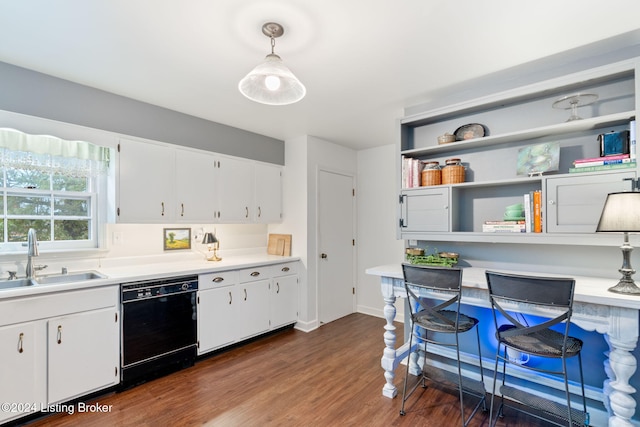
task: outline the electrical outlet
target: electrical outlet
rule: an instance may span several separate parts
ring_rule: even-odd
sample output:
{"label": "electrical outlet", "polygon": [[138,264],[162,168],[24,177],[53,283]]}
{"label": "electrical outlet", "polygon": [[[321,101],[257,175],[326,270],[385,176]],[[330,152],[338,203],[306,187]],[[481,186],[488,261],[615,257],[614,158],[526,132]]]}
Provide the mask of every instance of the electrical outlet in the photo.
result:
{"label": "electrical outlet", "polygon": [[112,242],[114,246],[118,246],[123,244],[123,232],[119,231],[114,231],[112,237]]}

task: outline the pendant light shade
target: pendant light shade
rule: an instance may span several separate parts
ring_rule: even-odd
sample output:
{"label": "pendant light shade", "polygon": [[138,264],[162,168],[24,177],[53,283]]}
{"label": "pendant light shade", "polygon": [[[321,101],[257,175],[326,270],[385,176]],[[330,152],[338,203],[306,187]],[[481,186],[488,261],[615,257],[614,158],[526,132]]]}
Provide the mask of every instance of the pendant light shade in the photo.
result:
{"label": "pendant light shade", "polygon": [[284,32],[283,28],[278,24],[274,23],[267,23],[263,25],[262,30],[264,34],[270,37],[272,49],[271,53],[267,55],[264,61],[258,65],[239,82],[238,88],[242,94],[253,101],[269,105],[285,105],[297,102],[305,96],[306,92],[306,88],[284,64],[279,56],[274,53],[275,38],[281,36]]}

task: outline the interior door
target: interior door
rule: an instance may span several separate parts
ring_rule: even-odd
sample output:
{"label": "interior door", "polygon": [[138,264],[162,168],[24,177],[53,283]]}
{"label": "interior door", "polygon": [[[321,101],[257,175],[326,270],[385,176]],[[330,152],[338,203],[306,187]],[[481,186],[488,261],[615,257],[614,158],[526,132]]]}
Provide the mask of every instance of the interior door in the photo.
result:
{"label": "interior door", "polygon": [[319,256],[318,281],[319,319],[321,323],[327,323],[354,312],[354,255],[355,251],[354,240],[354,180],[353,176],[321,170],[319,174],[318,189],[318,252]]}

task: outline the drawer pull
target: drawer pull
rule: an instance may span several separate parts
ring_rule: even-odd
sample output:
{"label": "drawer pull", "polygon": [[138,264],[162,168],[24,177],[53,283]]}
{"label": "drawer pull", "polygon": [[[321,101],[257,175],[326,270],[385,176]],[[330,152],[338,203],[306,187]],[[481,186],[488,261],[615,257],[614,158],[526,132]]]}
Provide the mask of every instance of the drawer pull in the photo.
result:
{"label": "drawer pull", "polygon": [[213,277],[212,282],[217,283],[219,283],[225,280],[223,279],[225,278],[218,276],[214,278]]}
{"label": "drawer pull", "polygon": [[229,292],[229,305],[233,304],[232,303],[232,294],[233,293]]}
{"label": "drawer pull", "polygon": [[24,333],[20,333],[19,335],[18,350],[19,353],[23,353],[24,350],[23,349]]}
{"label": "drawer pull", "polygon": [[255,271],[251,273],[250,276],[255,277],[256,277],[260,275],[260,272],[259,271]]}
{"label": "drawer pull", "polygon": [[290,271],[290,268],[285,266],[285,267],[282,268],[281,271],[286,272]]}
{"label": "drawer pull", "polygon": [[58,325],[57,330],[57,343],[60,344],[62,343],[62,326],[60,325]]}

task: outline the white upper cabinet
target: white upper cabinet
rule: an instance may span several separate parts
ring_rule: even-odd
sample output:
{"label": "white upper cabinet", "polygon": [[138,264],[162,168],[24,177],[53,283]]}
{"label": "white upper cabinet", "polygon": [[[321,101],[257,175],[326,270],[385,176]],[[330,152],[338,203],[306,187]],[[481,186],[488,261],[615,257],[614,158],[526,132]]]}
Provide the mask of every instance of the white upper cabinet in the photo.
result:
{"label": "white upper cabinet", "polygon": [[282,167],[275,165],[260,163],[242,159],[228,158],[221,158],[218,173],[218,199],[219,213],[218,222],[229,223],[271,223],[282,222]]}
{"label": "white upper cabinet", "polygon": [[198,223],[199,222],[210,223],[216,221],[217,207],[216,192],[215,188],[216,182],[216,166],[218,161],[217,157],[211,154],[175,149],[176,156],[175,177],[176,182],[175,213],[176,222]]}
{"label": "white upper cabinet", "polygon": [[118,202],[117,215],[119,223],[267,223],[280,222],[282,218],[282,166],[265,164],[249,160],[161,144],[121,139],[119,145]]}
{"label": "white upper cabinet", "polygon": [[227,223],[245,223],[252,222],[253,218],[254,204],[253,197],[254,191],[253,170],[254,163],[248,160],[225,157],[220,159],[219,167],[217,171],[218,175],[218,199],[219,211],[218,222]]}
{"label": "white upper cabinet", "polygon": [[164,146],[127,140],[121,140],[119,146],[119,173],[118,194],[119,198],[118,209],[118,221],[122,223],[156,223],[173,222],[175,209],[175,150]]}
{"label": "white upper cabinet", "polygon": [[275,165],[271,165],[255,163],[255,207],[254,209],[255,221],[259,223],[276,223],[282,221],[282,167]]}

